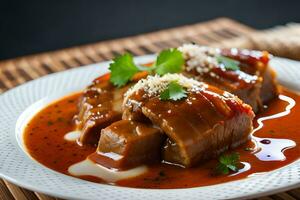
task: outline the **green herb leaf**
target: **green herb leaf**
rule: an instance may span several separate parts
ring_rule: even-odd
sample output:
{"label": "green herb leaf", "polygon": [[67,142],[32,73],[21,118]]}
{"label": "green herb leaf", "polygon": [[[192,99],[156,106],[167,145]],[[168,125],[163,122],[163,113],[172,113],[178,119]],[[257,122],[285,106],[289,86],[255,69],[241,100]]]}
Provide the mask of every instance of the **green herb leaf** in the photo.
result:
{"label": "green herb leaf", "polygon": [[217,56],[217,60],[219,64],[223,64],[226,70],[237,70],[241,69],[239,67],[240,62],[236,60],[223,56]]}
{"label": "green herb leaf", "polygon": [[158,56],[155,64],[156,66],[155,72],[160,75],[163,75],[169,73],[177,73],[181,71],[182,71],[182,67],[184,63],[184,60],[182,54],[179,50],[175,49],[169,49],[161,52]]}
{"label": "green herb leaf", "polygon": [[233,154],[225,155],[221,155],[219,158],[219,162],[216,168],[216,171],[221,174],[227,174],[231,171],[235,172],[238,171],[238,164],[240,163],[239,158],[239,154],[237,153],[231,153]]}
{"label": "green herb leaf", "polygon": [[111,64],[109,68],[111,72],[110,80],[114,85],[119,87],[125,85],[137,72],[142,71],[154,72],[160,75],[163,75],[167,73],[176,73],[181,71],[184,61],[182,54],[179,50],[175,49],[169,49],[161,52],[158,56],[156,61],[154,65],[149,67],[141,66],[136,65],[133,60],[133,56],[127,52],[123,55],[116,57]]}
{"label": "green herb leaf", "polygon": [[218,174],[225,174],[225,175],[229,173],[229,169],[226,165],[222,164],[218,164],[215,170],[217,173]]}
{"label": "green herb leaf", "polygon": [[134,64],[132,55],[127,53],[123,54],[123,55],[116,57],[110,65],[109,69],[111,72],[110,80],[114,85],[119,87],[125,85],[134,75],[136,73],[139,71],[138,67]]}
{"label": "green herb leaf", "polygon": [[176,101],[181,99],[187,97],[187,91],[180,85],[177,82],[173,81],[174,82],[170,82],[166,89],[160,94],[160,99],[163,100],[172,100]]}

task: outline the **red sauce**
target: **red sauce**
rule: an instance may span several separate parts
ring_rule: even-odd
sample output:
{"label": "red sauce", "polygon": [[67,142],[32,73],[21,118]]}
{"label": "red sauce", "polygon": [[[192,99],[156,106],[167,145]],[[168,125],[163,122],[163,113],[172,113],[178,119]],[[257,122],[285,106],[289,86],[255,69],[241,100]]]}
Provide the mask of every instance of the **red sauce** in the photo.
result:
{"label": "red sauce", "polygon": [[[254,142],[250,141],[234,150],[235,152],[239,152],[241,162],[245,164],[243,169],[236,174],[222,175],[217,176],[213,174],[213,170],[217,164],[217,160],[211,160],[196,167],[191,169],[185,169],[170,165],[164,164],[157,164],[149,167],[150,171],[141,176],[117,182],[116,185],[140,188],[186,188],[217,184],[244,178],[254,173],[263,172],[267,172],[284,166],[297,160],[300,156],[300,128],[298,122],[300,118],[300,96],[287,90],[283,90],[280,96],[269,104],[266,110],[255,118],[254,123],[256,130],[253,135],[253,139],[259,147],[265,150],[260,152],[256,147]],[[64,135],[74,129],[72,121],[73,116],[77,113],[77,103],[80,93],[78,93],[64,98],[48,106],[35,115],[26,128],[24,136],[25,144],[30,155],[36,160],[48,167],[59,172],[69,175],[67,170],[69,166],[83,160],[89,155],[95,151],[96,147],[90,146],[80,146],[73,142],[68,142],[64,140]],[[79,178],[95,182],[104,182],[97,178],[85,176]],[[285,110],[290,107],[288,102],[289,98],[293,99],[296,103],[290,112]],[[264,117],[277,114],[274,118],[263,121]],[[284,151],[285,159],[280,158],[281,150]],[[297,144],[293,147],[285,148],[293,143]],[[264,126],[258,126],[261,122]],[[279,152],[274,151],[279,148]]]}

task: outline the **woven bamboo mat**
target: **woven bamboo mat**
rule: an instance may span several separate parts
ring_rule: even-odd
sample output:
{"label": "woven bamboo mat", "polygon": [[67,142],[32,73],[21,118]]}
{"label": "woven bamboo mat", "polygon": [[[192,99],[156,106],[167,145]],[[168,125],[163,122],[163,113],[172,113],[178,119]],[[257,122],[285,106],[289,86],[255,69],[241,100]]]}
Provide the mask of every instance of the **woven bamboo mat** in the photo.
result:
{"label": "woven bamboo mat", "polygon": [[[208,22],[169,29],[151,33],[130,37],[102,42],[50,52],[13,59],[0,62],[0,94],[9,89],[28,81],[48,74],[73,68],[80,66],[99,62],[110,59],[115,56],[124,52],[129,52],[136,56],[141,55],[154,53],[166,48],[175,47],[187,42],[193,42],[204,45],[232,46],[250,48],[264,48],[269,50],[271,45],[262,46],[260,41],[264,40],[265,35],[251,28],[229,19],[225,18],[220,18]],[[30,199],[51,200],[57,199],[43,194],[38,193],[21,188],[4,180],[0,180],[0,200],[5,199],[9,200],[11,199],[26,200]],[[285,199],[289,200],[300,199],[300,189],[296,189],[287,192],[274,195],[267,197],[260,198],[260,200],[264,200]],[[277,55],[286,55],[279,51],[273,51]],[[298,54],[289,57],[297,58]],[[278,29],[272,31],[278,32]]]}

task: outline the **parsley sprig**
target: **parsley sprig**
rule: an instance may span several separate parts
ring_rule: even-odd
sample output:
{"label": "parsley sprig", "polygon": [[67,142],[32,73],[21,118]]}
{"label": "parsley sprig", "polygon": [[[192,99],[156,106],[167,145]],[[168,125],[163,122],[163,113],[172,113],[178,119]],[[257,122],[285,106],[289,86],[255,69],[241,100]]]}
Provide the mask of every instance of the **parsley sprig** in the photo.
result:
{"label": "parsley sprig", "polygon": [[217,56],[216,59],[217,57],[217,61],[218,63],[223,65],[226,70],[231,70],[235,71],[236,70],[240,70],[239,63],[240,65],[240,62],[236,60],[232,59],[228,57],[222,56]]}
{"label": "parsley sprig", "polygon": [[225,175],[229,173],[230,171],[237,172],[239,168],[238,167],[238,166],[240,162],[239,154],[237,153],[231,153],[233,154],[221,155],[218,160],[219,162],[216,168],[216,172],[219,174],[223,174]]}
{"label": "parsley sprig", "polygon": [[180,72],[183,68],[182,67],[184,63],[184,59],[181,52],[179,50],[175,49],[169,49],[162,51],[158,56],[155,65],[156,66],[155,71],[157,74],[162,75],[169,73],[176,73]]}
{"label": "parsley sprig", "polygon": [[176,101],[181,99],[187,97],[187,91],[179,84],[175,81],[173,81],[169,83],[167,87],[160,95],[160,100],[164,100],[164,101],[168,100],[172,100]]}
{"label": "parsley sprig", "polygon": [[156,73],[160,75],[163,75],[167,73],[176,73],[181,72],[183,68],[184,60],[182,54],[179,50],[175,49],[169,49],[161,52],[158,56],[153,66],[149,67],[139,66],[134,63],[132,54],[126,53],[120,56],[116,57],[110,65],[109,69],[111,72],[110,80],[114,85],[119,87],[123,86],[132,79],[135,74],[141,71],[147,71],[151,74],[152,73]]}
{"label": "parsley sprig", "polygon": [[110,68],[111,73],[110,80],[113,84],[119,87],[124,85],[139,71],[140,71],[134,63],[133,61],[133,57],[131,54],[127,53],[124,54],[124,55],[116,57],[110,65],[109,70]]}

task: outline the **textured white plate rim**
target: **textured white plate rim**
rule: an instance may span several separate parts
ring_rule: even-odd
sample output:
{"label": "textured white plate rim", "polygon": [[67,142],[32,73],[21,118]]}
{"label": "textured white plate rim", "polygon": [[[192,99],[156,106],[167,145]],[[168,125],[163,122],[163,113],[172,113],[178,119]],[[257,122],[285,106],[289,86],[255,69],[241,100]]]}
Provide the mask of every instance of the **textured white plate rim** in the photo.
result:
{"label": "textured white plate rim", "polygon": [[[24,111],[24,107],[20,110],[12,114],[12,120],[8,121],[10,130],[6,130],[2,133],[2,127],[4,122],[1,120],[0,125],[0,130],[2,134],[8,134],[12,144],[12,148],[20,153],[21,156],[18,158],[25,160],[36,167],[41,168],[47,173],[55,176],[54,178],[60,177],[65,180],[72,181],[82,185],[82,187],[89,185],[97,187],[97,191],[101,189],[107,189],[105,193],[108,191],[118,191],[118,198],[120,197],[131,195],[131,198],[143,198],[150,199],[154,197],[159,197],[169,199],[180,199],[192,195],[198,195],[193,197],[197,200],[197,196],[200,199],[205,197],[220,198],[244,198],[261,196],[294,188],[298,186],[300,181],[299,179],[288,184],[282,185],[279,184],[273,187],[257,191],[246,191],[241,188],[233,194],[215,195],[211,191],[220,191],[233,189],[242,183],[251,181],[257,179],[257,177],[252,177],[236,181],[210,186],[186,189],[157,190],[153,189],[140,189],[120,187],[98,184],[85,181],[58,173],[43,166],[37,162],[30,159],[19,146],[16,140],[14,131],[17,118]],[[55,73],[27,83],[17,87],[1,95],[0,96],[0,100],[1,104],[7,99],[12,100],[11,104],[15,103],[11,95],[16,95],[18,92],[35,87],[40,87],[39,84],[46,83],[50,80],[55,80],[62,76],[71,75],[67,77],[72,77],[72,74],[86,73],[87,71],[91,71],[93,75],[88,75],[89,79],[79,86],[82,88],[87,85],[88,82],[99,75],[98,70],[102,72],[107,71],[108,62],[102,62],[104,63],[95,64],[81,68],[72,69],[64,72]],[[60,190],[62,185],[53,190],[51,188],[43,187],[45,185],[36,185],[26,179],[20,179],[20,177],[15,177],[10,173],[6,172],[0,162],[0,177],[4,178],[13,183],[31,190],[63,198],[81,199],[94,197],[93,196],[72,194],[72,189],[67,192]],[[284,175],[283,171],[292,167],[298,163],[297,161],[289,165],[266,174],[271,175],[277,173]],[[153,60],[153,55],[148,55],[135,58],[137,62],[144,63]],[[288,62],[299,66],[298,62],[285,59],[276,58],[274,61],[275,65],[281,62]],[[1,150],[0,155],[0,160],[4,159],[4,152],[8,155],[4,148],[2,149],[4,143],[0,140],[0,146]],[[80,90],[78,87],[74,88],[70,87],[66,90],[61,91],[67,91],[66,94]],[[298,82],[292,82],[296,83],[289,88],[298,89],[297,86]],[[108,199],[115,196],[107,196],[110,198],[104,198],[102,194],[101,199]],[[3,114],[0,112],[0,119],[5,119],[4,118]],[[26,107],[40,99],[35,99],[35,101],[29,103]],[[241,194],[241,190],[246,194]],[[96,194],[95,198],[100,196]],[[0,106],[2,112],[2,104]],[[17,168],[14,170],[21,170]],[[88,191],[91,188],[87,188]],[[95,192],[93,189],[91,192]],[[265,175],[260,175],[261,177]]]}
{"label": "textured white plate rim", "polygon": [[[43,189],[40,189],[40,188],[22,181],[6,176],[0,172],[0,178],[2,178],[14,184],[32,191],[49,195],[54,197],[66,199],[70,198],[75,199],[83,199],[82,197],[78,197],[70,196],[56,192],[51,191]],[[259,193],[255,193],[246,195],[237,196],[229,199],[243,199],[256,198],[282,192],[300,187],[300,182],[282,187],[269,189]],[[196,188],[170,189],[147,189],[145,190],[155,192],[166,191],[174,191],[183,192],[186,190],[196,190],[200,188],[195,187]],[[103,186],[112,187],[116,187],[121,190],[122,189],[135,190],[139,191],[143,191],[146,189],[134,188],[121,187],[110,185],[100,184],[94,183],[79,179],[79,182],[80,181],[87,182],[90,184],[95,184]],[[77,181],[78,179],[73,177],[68,176],[57,172],[49,168],[46,169],[54,172],[66,178],[69,178],[74,179]],[[229,183],[234,183],[242,181],[246,181],[250,179],[256,177],[249,177],[240,180],[236,180]],[[280,168],[266,173],[272,173],[282,169],[283,168],[293,164],[293,163],[290,164]],[[201,189],[205,190],[205,188],[212,188],[216,186],[216,185],[212,185],[210,186],[205,186],[201,187]],[[35,162],[42,167],[47,168],[38,162],[39,161],[34,160],[32,161]],[[227,183],[219,183],[221,184],[216,184],[219,186],[223,186],[221,185],[229,184]],[[199,199],[196,197],[192,199]],[[183,198],[182,197],[181,195],[179,199]],[[201,199],[203,198],[198,198]]]}

